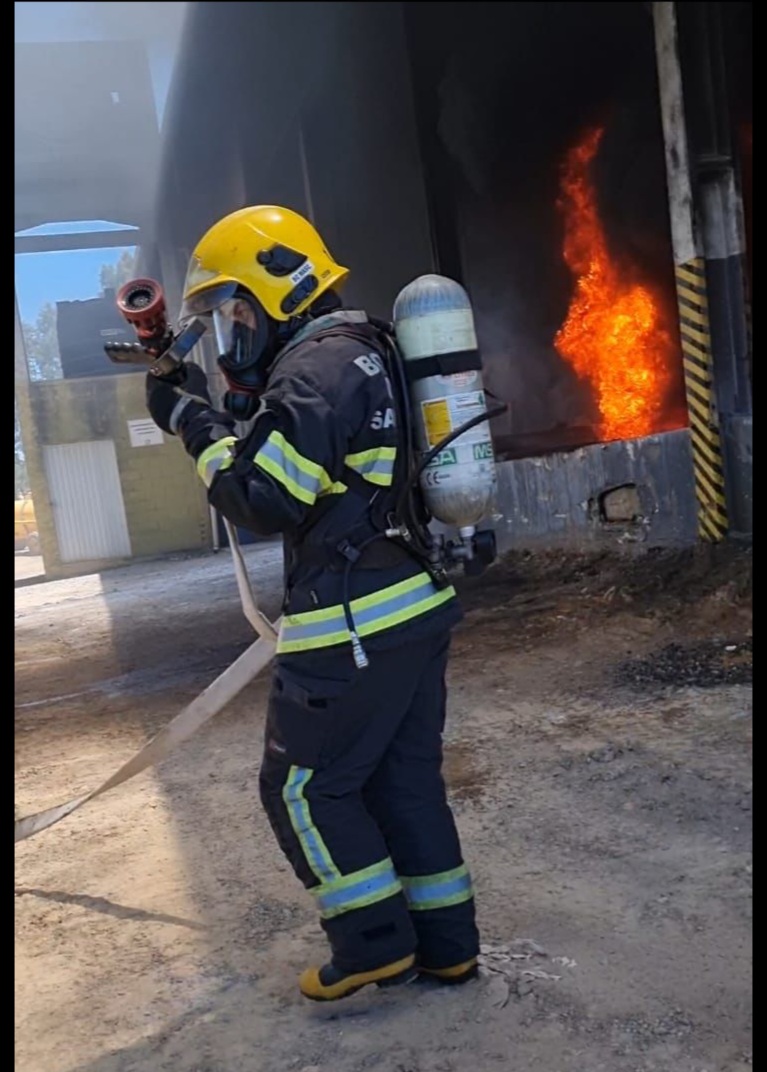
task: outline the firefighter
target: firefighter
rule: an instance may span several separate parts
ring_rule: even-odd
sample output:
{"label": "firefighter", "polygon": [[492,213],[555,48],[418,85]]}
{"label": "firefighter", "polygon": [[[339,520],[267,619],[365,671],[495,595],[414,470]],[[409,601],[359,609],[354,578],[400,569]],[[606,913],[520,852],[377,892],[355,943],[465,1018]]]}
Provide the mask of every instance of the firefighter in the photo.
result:
{"label": "firefighter", "polygon": [[[186,278],[181,318],[209,318],[228,388],[222,412],[212,406],[204,372],[192,364],[182,386],[148,376],[147,407],[158,426],[179,437],[207,485],[210,503],[235,525],[264,536],[281,534],[286,550],[284,611],[268,708],[260,782],[260,797],[280,848],[314,898],[332,954],[326,966],[307,968],[298,981],[303,996],[318,1000],[338,1000],[371,983],[385,986],[412,981],[419,973],[453,984],[475,976],[479,949],[471,878],[464,862],[441,771],[446,698],[445,675],[451,629],[462,617],[453,587],[437,584],[425,565],[399,544],[381,538],[404,478],[397,460],[406,434],[383,358],[385,332],[362,311],[345,308],[339,296],[348,271],[335,262],[312,224],[293,212],[273,205],[239,209],[213,225],[194,249]],[[238,438],[234,422],[244,422],[249,430]]]}

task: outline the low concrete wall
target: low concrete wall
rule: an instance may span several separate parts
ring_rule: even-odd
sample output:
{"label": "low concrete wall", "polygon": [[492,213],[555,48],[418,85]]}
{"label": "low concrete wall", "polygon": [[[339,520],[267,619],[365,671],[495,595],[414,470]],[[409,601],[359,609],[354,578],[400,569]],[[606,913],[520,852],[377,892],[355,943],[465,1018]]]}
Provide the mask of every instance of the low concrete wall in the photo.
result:
{"label": "low concrete wall", "polygon": [[685,429],[639,439],[594,445],[567,452],[503,462],[498,465],[498,506],[501,517],[495,524],[499,552],[538,546],[580,549],[637,544],[648,546],[687,546],[697,541],[697,516],[689,432]]}

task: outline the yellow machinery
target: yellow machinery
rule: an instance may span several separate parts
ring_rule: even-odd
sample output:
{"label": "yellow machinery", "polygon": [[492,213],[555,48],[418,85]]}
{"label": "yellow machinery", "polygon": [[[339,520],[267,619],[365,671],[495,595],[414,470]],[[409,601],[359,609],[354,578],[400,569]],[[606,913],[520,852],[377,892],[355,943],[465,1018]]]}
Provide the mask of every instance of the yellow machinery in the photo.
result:
{"label": "yellow machinery", "polygon": [[15,550],[28,550],[30,554],[40,555],[40,545],[33,500],[29,495],[15,501]]}

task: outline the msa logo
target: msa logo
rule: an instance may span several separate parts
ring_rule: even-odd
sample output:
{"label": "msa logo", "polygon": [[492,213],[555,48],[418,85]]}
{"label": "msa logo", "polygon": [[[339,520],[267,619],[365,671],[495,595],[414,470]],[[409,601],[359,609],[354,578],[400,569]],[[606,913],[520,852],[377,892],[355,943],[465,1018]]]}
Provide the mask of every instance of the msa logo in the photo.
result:
{"label": "msa logo", "polygon": [[384,370],[382,362],[380,358],[377,354],[363,355],[354,360],[354,364],[362,370],[367,376],[372,377],[381,374]]}
{"label": "msa logo", "polygon": [[473,457],[475,461],[492,460],[493,458],[493,450],[491,442],[485,442],[481,443],[473,444]]}
{"label": "msa logo", "polygon": [[432,464],[435,467],[453,465],[457,464],[457,457],[455,449],[451,448],[446,448],[436,457]]}
{"label": "msa logo", "polygon": [[303,265],[290,275],[290,281],[295,286],[306,276],[312,272],[314,268],[313,264],[307,260]]}
{"label": "msa logo", "polygon": [[379,410],[374,415],[370,424],[370,429],[376,431],[391,428],[395,426],[395,415],[393,409],[388,408],[383,412]]}

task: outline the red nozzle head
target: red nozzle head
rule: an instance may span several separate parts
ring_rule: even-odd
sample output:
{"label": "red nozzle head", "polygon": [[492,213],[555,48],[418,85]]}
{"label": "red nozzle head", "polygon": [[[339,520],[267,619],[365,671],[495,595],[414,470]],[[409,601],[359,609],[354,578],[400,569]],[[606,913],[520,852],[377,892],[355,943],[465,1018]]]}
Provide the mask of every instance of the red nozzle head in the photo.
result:
{"label": "red nozzle head", "polygon": [[142,278],[130,281],[122,286],[116,296],[117,307],[128,323],[132,325],[139,339],[159,339],[167,333],[168,327],[163,290],[159,283],[150,279]]}

